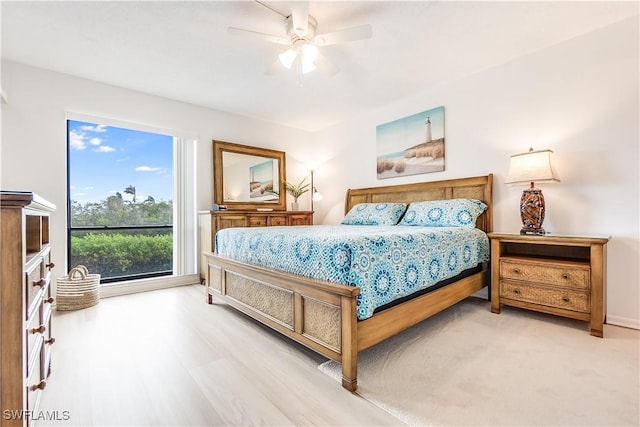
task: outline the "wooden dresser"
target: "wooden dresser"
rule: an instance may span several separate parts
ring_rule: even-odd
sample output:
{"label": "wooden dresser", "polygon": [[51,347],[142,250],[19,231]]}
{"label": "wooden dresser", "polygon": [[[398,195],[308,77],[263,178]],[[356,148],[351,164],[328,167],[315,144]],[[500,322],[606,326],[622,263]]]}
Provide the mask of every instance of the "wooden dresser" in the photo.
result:
{"label": "wooden dresser", "polygon": [[220,211],[205,211],[199,213],[200,249],[201,258],[200,263],[200,276],[201,280],[205,280],[207,262],[203,254],[205,252],[214,252],[215,248],[215,241],[214,236],[217,231],[225,228],[238,227],[292,226],[299,225],[313,225],[313,211],[269,211],[245,210],[222,210]]}
{"label": "wooden dresser", "polygon": [[51,295],[51,271],[53,267],[49,242],[50,216],[56,206],[30,192],[17,192],[1,191],[0,196],[0,258],[1,262],[0,279],[0,393],[1,410],[0,417],[2,427],[33,425],[32,416],[36,416],[40,396],[46,385],[46,380],[50,373],[51,355],[51,346],[55,341],[51,334],[51,316],[53,299]]}
{"label": "wooden dresser", "polygon": [[513,233],[488,233],[491,243],[491,311],[499,314],[501,304],[533,310],[581,320],[589,321],[591,335],[603,338],[603,325],[606,315],[606,247],[609,237],[594,237],[559,235],[524,235]]}

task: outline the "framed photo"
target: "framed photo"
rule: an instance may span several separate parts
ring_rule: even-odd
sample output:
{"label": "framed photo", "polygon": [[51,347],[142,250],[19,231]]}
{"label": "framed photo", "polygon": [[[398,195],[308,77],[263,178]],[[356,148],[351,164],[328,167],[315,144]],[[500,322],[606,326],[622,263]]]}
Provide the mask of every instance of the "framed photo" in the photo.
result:
{"label": "framed photo", "polygon": [[444,105],[436,108],[380,125],[376,126],[377,150],[377,178],[381,179],[444,171],[445,165]]}
{"label": "framed photo", "polygon": [[256,165],[254,165],[249,167],[250,180],[249,181],[249,190],[250,198],[263,198],[266,196],[273,199],[274,184],[273,180],[274,172],[274,160],[269,160]]}

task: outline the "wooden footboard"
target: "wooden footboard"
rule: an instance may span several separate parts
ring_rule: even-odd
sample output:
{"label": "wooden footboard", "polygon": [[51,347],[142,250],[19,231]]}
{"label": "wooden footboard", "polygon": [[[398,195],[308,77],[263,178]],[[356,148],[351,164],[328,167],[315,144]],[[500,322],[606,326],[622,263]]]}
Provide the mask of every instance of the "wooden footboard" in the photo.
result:
{"label": "wooden footboard", "polygon": [[486,270],[416,298],[377,313],[369,319],[358,321],[356,315],[356,297],[361,290],[356,287],[333,284],[242,263],[208,253],[204,253],[208,263],[206,280],[207,302],[223,301],[262,323],[342,365],[342,386],[352,392],[357,389],[357,357],[358,353],[410,327],[471,295],[487,285],[489,276]]}
{"label": "wooden footboard", "polygon": [[356,389],[357,338],[356,297],[360,292],[359,288],[315,280],[241,263],[209,253],[204,253],[208,263],[206,278],[207,302],[222,301],[277,331],[329,358],[343,364],[343,386],[352,391]]}

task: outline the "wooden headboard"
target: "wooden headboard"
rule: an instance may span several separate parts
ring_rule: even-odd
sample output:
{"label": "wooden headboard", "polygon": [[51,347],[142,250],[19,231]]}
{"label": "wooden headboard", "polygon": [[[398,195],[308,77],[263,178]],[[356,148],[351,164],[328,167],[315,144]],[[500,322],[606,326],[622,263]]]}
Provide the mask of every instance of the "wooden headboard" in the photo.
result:
{"label": "wooden headboard", "polygon": [[486,232],[493,232],[492,211],[492,188],[493,174],[483,176],[436,181],[408,184],[347,190],[345,208],[345,214],[355,205],[359,203],[398,202],[411,203],[409,202],[463,198],[479,199],[487,205],[487,209],[477,220],[476,227]]}

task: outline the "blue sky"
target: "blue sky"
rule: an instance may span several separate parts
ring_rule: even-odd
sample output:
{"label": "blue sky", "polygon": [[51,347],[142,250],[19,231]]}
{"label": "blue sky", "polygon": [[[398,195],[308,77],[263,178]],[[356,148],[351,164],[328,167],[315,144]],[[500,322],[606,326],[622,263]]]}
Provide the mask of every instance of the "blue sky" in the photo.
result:
{"label": "blue sky", "polygon": [[83,122],[68,120],[69,139],[70,199],[81,203],[102,201],[119,191],[125,200],[131,200],[132,196],[124,193],[124,189],[131,185],[136,188],[136,202],[142,202],[150,195],[157,201],[172,201],[173,179],[173,137],[169,136]]}

